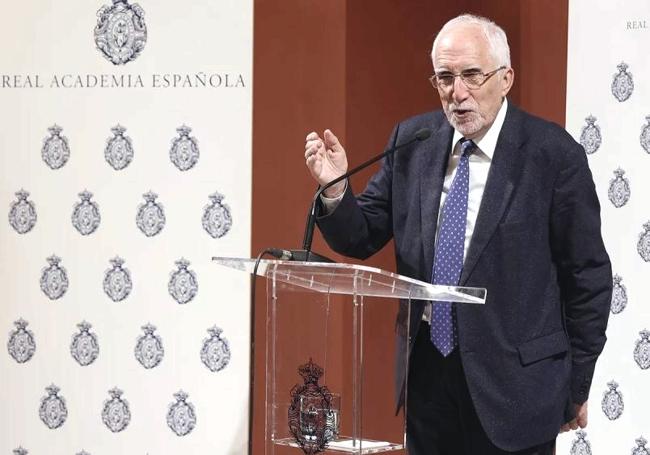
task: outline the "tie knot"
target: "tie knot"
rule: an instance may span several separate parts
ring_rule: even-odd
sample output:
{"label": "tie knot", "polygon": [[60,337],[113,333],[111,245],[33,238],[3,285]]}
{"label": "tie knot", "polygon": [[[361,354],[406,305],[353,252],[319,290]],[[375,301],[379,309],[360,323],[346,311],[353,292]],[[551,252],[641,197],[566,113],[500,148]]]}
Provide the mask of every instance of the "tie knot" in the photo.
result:
{"label": "tie knot", "polygon": [[461,142],[461,151],[463,156],[469,156],[474,150],[476,146],[476,144],[471,140],[463,138],[460,142]]}

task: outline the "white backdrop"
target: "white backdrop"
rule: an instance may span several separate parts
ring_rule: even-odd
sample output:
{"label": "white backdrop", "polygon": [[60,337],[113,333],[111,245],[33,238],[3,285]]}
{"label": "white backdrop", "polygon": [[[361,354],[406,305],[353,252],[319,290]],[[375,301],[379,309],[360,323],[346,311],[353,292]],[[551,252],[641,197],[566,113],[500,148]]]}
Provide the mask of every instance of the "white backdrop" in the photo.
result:
{"label": "white backdrop", "polygon": [[[111,0],[57,2],[50,0],[3,2],[3,25],[0,29],[0,205],[7,215],[0,227],[0,331],[7,346],[0,354],[0,453],[9,453],[21,446],[33,454],[76,454],[84,450],[92,455],[193,453],[226,455],[246,453],[248,425],[248,277],[211,265],[211,255],[250,256],[251,166],[252,0],[158,1],[139,0],[147,30],[146,44],[137,58],[117,66],[96,50],[94,32],[100,8]],[[143,193],[155,191],[166,215],[163,230],[149,237],[136,226],[138,207],[145,202]],[[133,146],[133,159],[123,170],[115,170],[105,159],[105,148],[116,124],[124,126]],[[114,256],[121,256],[132,278],[132,290],[125,299],[114,303],[102,286]],[[153,324],[165,350],[161,363],[146,369],[135,357],[136,342],[147,323]],[[72,215],[82,190],[90,191],[102,219],[94,232],[84,236],[73,226]],[[168,288],[177,260],[186,258],[198,284],[198,293],[186,303],[174,298]],[[70,157],[62,167],[52,170],[42,158],[42,148],[52,125],[58,124],[69,143]],[[83,320],[90,323],[100,349],[97,358],[84,367],[71,356],[73,336]],[[51,254],[59,256],[70,284],[62,297],[52,300],[40,287],[41,276]],[[10,210],[20,188],[28,191],[36,213],[35,225],[22,234],[12,227]],[[192,168],[182,171],[171,162],[172,141],[181,125],[188,125],[198,145],[199,157],[194,164],[188,139],[180,155]],[[233,226],[213,238],[201,223],[210,195],[218,191],[225,199],[216,206],[212,226],[229,209]],[[38,410],[50,384],[56,384],[68,414],[60,428],[51,429],[63,415],[55,409],[42,419]],[[213,360],[222,362],[211,371],[199,355],[212,325],[222,329],[221,337],[229,343],[229,358],[222,342],[213,338]],[[167,414],[179,389],[186,392],[194,413],[185,406],[176,407],[175,430],[188,433],[179,437],[167,423]],[[122,401],[114,400],[111,426],[102,421],[103,408],[113,387],[123,390]],[[30,337],[13,324],[23,318],[36,344],[31,358]],[[193,282],[173,281],[187,297],[194,291]],[[94,348],[86,335],[86,351],[75,348],[92,360]],[[113,25],[128,38],[128,21]],[[29,216],[17,221],[13,222],[29,228]],[[24,363],[12,357],[22,348]],[[95,214],[85,218],[92,228]]]}
{"label": "white backdrop", "polygon": [[[589,401],[589,423],[582,443],[575,432],[559,438],[558,454],[581,453],[605,454],[626,453],[644,454],[642,441],[635,442],[641,435],[650,440],[650,374],[649,363],[650,348],[639,333],[644,329],[650,330],[650,302],[648,291],[650,279],[650,239],[645,240],[646,258],[637,250],[645,224],[650,221],[650,126],[647,131],[648,145],[646,150],[641,144],[641,135],[650,111],[650,3],[646,0],[571,0],[569,12],[568,83],[567,92],[567,130],[590,151],[589,160],[602,208],[603,233],[606,246],[612,260],[613,272],[621,277],[620,285],[616,287],[608,330],[608,341],[597,366]],[[647,357],[633,355],[638,342]],[[619,167],[625,172],[617,180],[615,172]],[[590,115],[596,117],[592,127],[586,119]],[[589,443],[591,452],[577,451]],[[607,386],[613,380],[618,386]],[[628,68],[617,67],[624,62]],[[616,91],[611,89],[615,81]]]}

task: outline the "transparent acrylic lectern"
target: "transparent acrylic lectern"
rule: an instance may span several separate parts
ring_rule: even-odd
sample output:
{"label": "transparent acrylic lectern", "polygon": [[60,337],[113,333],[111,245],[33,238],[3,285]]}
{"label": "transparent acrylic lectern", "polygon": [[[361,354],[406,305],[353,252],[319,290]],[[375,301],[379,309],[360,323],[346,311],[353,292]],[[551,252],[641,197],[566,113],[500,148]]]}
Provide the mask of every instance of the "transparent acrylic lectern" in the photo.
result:
{"label": "transparent acrylic lectern", "polygon": [[[462,303],[481,304],[485,302],[486,290],[477,288],[437,286],[375,268],[358,265],[335,263],[294,262],[275,260],[261,260],[256,274],[267,278],[266,374],[266,432],[265,455],[275,455],[325,452],[332,453],[372,454],[401,450],[405,447],[405,408],[399,413],[396,405],[394,387],[395,369],[401,369],[405,378],[408,371],[408,343],[395,340],[408,340],[411,301],[448,301]],[[213,258],[219,264],[253,274],[255,259]]]}

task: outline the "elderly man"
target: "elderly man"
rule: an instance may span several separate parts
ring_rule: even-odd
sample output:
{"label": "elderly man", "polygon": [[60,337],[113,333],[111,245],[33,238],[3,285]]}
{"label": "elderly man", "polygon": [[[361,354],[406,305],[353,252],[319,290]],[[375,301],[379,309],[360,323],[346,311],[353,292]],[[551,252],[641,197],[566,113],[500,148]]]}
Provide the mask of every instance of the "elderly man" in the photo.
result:
{"label": "elderly man", "polygon": [[[323,214],[317,222],[331,248],[344,254],[365,259],[394,238],[398,273],[439,284],[485,287],[488,291],[486,305],[467,305],[414,303],[411,311],[410,366],[407,389],[407,447],[411,455],[456,454],[551,454],[559,431],[587,425],[587,399],[596,361],[604,346],[612,282],[610,262],[601,239],[599,205],[584,151],[562,128],[519,110],[505,99],[515,79],[504,30],[486,18],[463,15],[449,21],[436,36],[432,51],[434,75],[429,79],[441,98],[443,112],[425,113],[397,124],[389,141],[390,146],[406,142],[423,126],[432,129],[432,136],[390,156],[357,198],[345,181],[329,189],[322,200]],[[322,138],[315,131],[306,136],[305,161],[312,176],[323,186],[347,170],[346,152],[333,133],[326,129]],[[404,376],[396,374],[398,400],[404,400]],[[397,330],[397,343],[406,343],[402,330]],[[402,310],[397,323],[406,320]]]}

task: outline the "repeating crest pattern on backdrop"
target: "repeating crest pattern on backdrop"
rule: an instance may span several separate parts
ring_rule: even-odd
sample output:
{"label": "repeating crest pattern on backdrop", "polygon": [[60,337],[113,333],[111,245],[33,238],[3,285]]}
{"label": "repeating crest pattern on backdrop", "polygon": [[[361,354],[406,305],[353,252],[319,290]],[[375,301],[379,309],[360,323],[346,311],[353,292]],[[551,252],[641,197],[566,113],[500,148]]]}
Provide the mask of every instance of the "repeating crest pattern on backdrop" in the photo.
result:
{"label": "repeating crest pattern on backdrop", "polygon": [[96,46],[103,56],[114,64],[119,65],[125,64],[137,58],[145,46],[147,39],[147,31],[144,19],[144,10],[137,4],[130,5],[126,0],[113,0],[113,6],[103,5],[97,12],[98,20],[94,32]]}
{"label": "repeating crest pattern on backdrop", "polygon": [[615,178],[610,181],[608,192],[608,197],[611,203],[617,208],[624,206],[629,201],[631,193],[630,188],[629,180],[624,177],[625,171],[619,167],[614,172]]}
{"label": "repeating crest pattern on backdrop", "polygon": [[611,86],[611,91],[614,96],[619,102],[623,102],[629,99],[634,90],[634,84],[632,74],[627,71],[628,67],[627,63],[621,62],[617,67],[618,73],[614,74],[613,80]]}
{"label": "repeating crest pattern on backdrop", "polygon": [[73,208],[72,219],[72,224],[79,233],[85,236],[94,233],[100,225],[101,219],[99,208],[96,202],[90,200],[93,195],[90,191],[85,190],[79,193],[81,201],[75,204]]}
{"label": "repeating crest pattern on backdrop", "polygon": [[647,440],[642,436],[635,440],[636,445],[633,449],[631,453],[633,455],[650,455],[650,451],[645,447],[647,443]]}
{"label": "repeating crest pattern on backdrop", "polygon": [[204,228],[212,238],[220,238],[226,235],[232,226],[232,218],[230,209],[228,205],[222,203],[224,196],[218,192],[216,192],[209,196],[211,203],[205,207],[202,219],[202,224]]}
{"label": "repeating crest pattern on backdrop", "polygon": [[67,273],[65,268],[59,265],[62,259],[55,255],[53,255],[47,258],[49,265],[42,270],[40,282],[41,289],[46,296],[52,300],[60,299],[67,291],[69,284]]}
{"label": "repeating crest pattern on backdrop", "polygon": [[194,406],[189,402],[187,402],[188,394],[181,390],[174,394],[176,401],[170,404],[166,420],[169,427],[177,436],[184,436],[192,432],[196,425],[197,419]]}
{"label": "repeating crest pattern on backdrop", "polygon": [[29,323],[21,318],[14,322],[16,329],[11,331],[9,335],[9,339],[7,345],[8,352],[13,359],[18,363],[24,363],[29,361],[33,356],[36,350],[36,345],[34,335],[27,327]]}
{"label": "repeating crest pattern on backdrop", "polygon": [[9,214],[8,216],[9,222],[13,229],[20,234],[24,234],[32,230],[36,223],[37,219],[37,215],[34,203],[27,199],[30,193],[22,189],[15,193],[18,198],[17,200],[11,203]]}
{"label": "repeating crest pattern on backdrop", "polygon": [[599,126],[595,124],[597,118],[592,115],[585,117],[586,125],[582,128],[579,141],[588,155],[595,153],[600,148],[602,141],[602,134]]}
{"label": "repeating crest pattern on backdrop", "polygon": [[614,380],[607,383],[609,389],[604,394],[601,403],[602,410],[609,420],[617,420],[622,414],[624,409],[623,394],[617,389],[619,385]]}
{"label": "repeating crest pattern on backdrop", "polygon": [[170,158],[173,164],[181,171],[186,171],[194,167],[198,161],[200,154],[198,146],[198,142],[195,137],[190,137],[189,133],[193,130],[185,125],[183,125],[175,130],[179,133],[179,136],[172,140],[172,146],[170,150]]}
{"label": "repeating crest pattern on backdrop", "polygon": [[570,451],[570,455],[592,455],[591,446],[590,442],[586,438],[587,435],[585,431],[579,429],[576,433],[576,439],[572,443]]}
{"label": "repeating crest pattern on backdrop", "polygon": [[149,323],[141,327],[145,333],[137,338],[136,344],[134,352],[137,360],[144,368],[149,369],[153,368],[159,365],[163,359],[164,355],[164,350],[162,340],[160,336],[154,333],[157,328],[153,325]]}
{"label": "repeating crest pattern on backdrop", "polygon": [[613,285],[611,302],[610,309],[612,314],[619,314],[624,310],[628,303],[627,290],[624,284],[622,284],[622,277],[617,274],[613,276]]}
{"label": "repeating crest pattern on backdrop", "polygon": [[117,388],[114,388],[109,391],[111,398],[105,401],[102,411],[102,420],[105,425],[111,432],[116,433],[123,431],[128,425],[131,419],[131,414],[127,400],[121,398],[123,391]]}
{"label": "repeating crest pattern on backdrop", "polygon": [[121,170],[127,167],[133,159],[134,153],[132,142],[130,138],[124,135],[127,129],[118,124],[111,129],[113,136],[107,139],[107,144],[104,151],[105,160],[114,170]]}
{"label": "repeating crest pattern on backdrop", "polygon": [[642,147],[646,152],[650,154],[650,114],[646,118],[647,124],[643,125],[640,136],[640,143]]}
{"label": "repeating crest pattern on backdrop", "polygon": [[39,417],[46,426],[51,429],[56,429],[61,427],[65,422],[68,416],[68,412],[65,400],[62,396],[58,395],[60,388],[53,384],[45,388],[48,394],[41,399],[41,403],[39,409]]}
{"label": "repeating crest pattern on backdrop", "polygon": [[198,281],[195,272],[189,269],[190,262],[183,258],[175,262],[178,268],[178,269],[171,272],[168,284],[168,292],[177,303],[181,304],[185,304],[189,302],[195,297],[198,292]]}
{"label": "repeating crest pattern on backdrop", "polygon": [[141,232],[145,234],[148,238],[154,236],[160,233],[164,227],[166,222],[166,218],[162,204],[156,201],[158,195],[150,191],[142,195],[144,196],[145,203],[138,206],[138,211],[136,217],[136,223]]}
{"label": "repeating crest pattern on backdrop", "polygon": [[650,331],[645,329],[639,332],[641,338],[635,342],[635,347],[633,352],[633,356],[635,361],[639,367],[643,370],[650,368]]}
{"label": "repeating crest pattern on backdrop", "polygon": [[87,366],[93,363],[97,358],[99,354],[99,344],[96,334],[90,332],[92,325],[85,321],[83,321],[77,325],[79,332],[73,335],[70,350],[72,356],[79,365],[83,366]]}
{"label": "repeating crest pattern on backdrop", "polygon": [[48,128],[50,135],[45,138],[41,151],[41,155],[43,160],[51,169],[55,170],[61,168],[67,163],[70,156],[70,150],[67,138],[61,134],[62,128],[55,124],[52,127]]}
{"label": "repeating crest pattern on backdrop", "polygon": [[221,337],[222,329],[216,326],[213,326],[207,330],[211,337],[204,339],[200,354],[201,359],[204,364],[210,371],[215,372],[221,371],[230,363],[231,353],[228,340]]}
{"label": "repeating crest pattern on backdrop", "polygon": [[104,291],[112,301],[117,302],[124,300],[130,294],[133,285],[130,272],[126,267],[123,267],[124,261],[121,257],[117,256],[109,261],[113,267],[107,270],[106,270],[103,282],[103,287]]}
{"label": "repeating crest pattern on backdrop", "polygon": [[644,231],[640,233],[639,238],[637,245],[637,250],[642,259],[646,262],[650,262],[650,220],[643,225]]}

